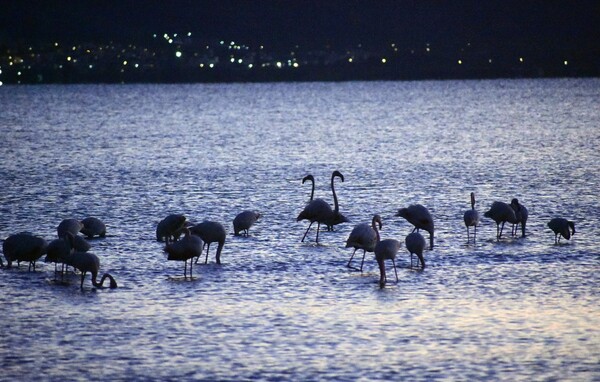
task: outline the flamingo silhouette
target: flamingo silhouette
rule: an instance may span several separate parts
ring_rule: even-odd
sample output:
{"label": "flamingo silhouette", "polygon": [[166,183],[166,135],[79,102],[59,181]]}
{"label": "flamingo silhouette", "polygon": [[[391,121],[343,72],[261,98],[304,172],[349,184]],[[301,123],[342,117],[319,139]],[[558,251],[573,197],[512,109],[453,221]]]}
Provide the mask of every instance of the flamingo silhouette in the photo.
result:
{"label": "flamingo silhouette", "polygon": [[501,238],[502,231],[505,223],[508,222],[512,224],[517,224],[517,219],[515,213],[512,207],[506,203],[497,201],[494,201],[490,209],[484,213],[484,216],[491,219],[495,221],[497,225],[497,241]]}
{"label": "flamingo silhouette", "polygon": [[522,232],[522,237],[525,237],[527,218],[528,220],[528,210],[524,205],[520,204],[517,198],[513,198],[510,205],[513,209],[516,217],[517,223],[513,225],[511,232],[513,236],[515,236],[520,223]]}
{"label": "flamingo silhouette", "polygon": [[360,269],[362,273],[366,252],[373,252],[378,241],[377,238],[377,229],[376,225],[378,224],[380,230],[382,227],[381,217],[377,214],[373,216],[371,226],[366,223],[362,223],[355,226],[349,236],[346,242],[346,248],[353,247],[354,249],[352,255],[347,264],[347,267],[351,267],[352,260],[357,250],[362,248],[363,254]]}
{"label": "flamingo silhouette", "polygon": [[47,247],[46,256],[44,262],[51,262],[55,263],[55,278],[56,280],[57,267],[58,263],[61,263],[61,280],[64,276],[65,270],[65,266],[64,259],[74,252],[73,240],[73,236],[69,231],[61,238],[55,239],[49,243]]}
{"label": "flamingo silhouette", "polygon": [[[221,223],[210,221],[205,221],[196,225],[188,227],[192,234],[199,236],[207,247],[205,263],[206,265],[208,258],[210,244],[214,242],[218,243],[216,254],[216,263],[221,264],[220,260],[221,252],[225,243],[226,235],[225,229]],[[196,264],[199,259],[199,255],[195,262]]]}
{"label": "flamingo silhouette", "polygon": [[183,228],[184,236],[181,240],[165,245],[164,251],[168,253],[167,260],[184,261],[184,277],[187,277],[187,261],[190,260],[190,278],[192,278],[193,266],[193,258],[198,257],[199,258],[202,253],[203,247],[203,242],[201,238],[191,234],[189,228]]}
{"label": "flamingo silhouette", "polygon": [[239,236],[242,231],[247,238],[248,234],[248,230],[261,216],[261,214],[251,211],[247,210],[240,213],[235,217],[233,222],[234,230],[234,235]]}
{"label": "flamingo silhouette", "polygon": [[405,240],[405,244],[407,249],[411,255],[411,268],[413,265],[413,254],[416,254],[421,264],[421,268],[424,269],[425,267],[425,263],[423,255],[423,252],[426,245],[426,242],[423,236],[418,232],[412,232],[406,236]]}
{"label": "flamingo silhouette", "polygon": [[386,274],[385,265],[384,261],[388,259],[392,260],[396,277],[396,282],[398,282],[398,277],[395,263],[395,259],[398,251],[401,245],[400,242],[394,239],[390,239],[380,240],[380,235],[376,225],[373,227],[376,233],[377,238],[377,242],[374,249],[375,257],[379,267],[380,273],[380,278],[379,282],[380,288],[384,288],[387,281]]}
{"label": "flamingo silhouette", "polygon": [[99,288],[103,287],[104,282],[107,277],[110,281],[110,288],[117,288],[117,284],[113,276],[107,273],[104,273],[99,283],[96,281],[100,266],[100,260],[95,254],[88,252],[72,252],[62,260],[67,264],[77,269],[81,272],[81,281],[80,288],[83,289],[83,284],[85,276],[89,271],[91,274],[91,279],[93,286]]}
{"label": "flamingo silhouette", "polygon": [[571,236],[575,234],[575,225],[573,221],[569,221],[563,218],[554,218],[549,222],[547,223],[548,227],[554,232],[555,236],[555,244],[559,244],[561,236],[570,241]]}
{"label": "flamingo silhouette", "polygon": [[68,232],[75,236],[79,233],[84,226],[79,220],[72,218],[68,218],[70,219],[65,219],[61,221],[57,227],[58,238],[61,238]]}
{"label": "flamingo silhouette", "polygon": [[333,211],[330,205],[322,199],[318,198],[311,201],[307,204],[302,212],[297,216],[297,221],[305,220],[309,220],[310,223],[301,241],[303,242],[313,223],[317,221],[318,227],[317,226],[316,244],[318,240],[320,228],[320,224],[324,224],[332,227],[337,224],[343,223],[349,220],[339,212],[339,206],[334,186],[334,180],[337,176],[344,182],[344,176],[337,170],[332,173],[331,182],[331,187],[333,195],[335,208]]}
{"label": "flamingo silhouette", "polygon": [[475,242],[476,238],[477,226],[479,223],[479,215],[475,207],[475,195],[472,191],[470,195],[471,197],[471,209],[464,212],[464,216],[463,217],[466,228],[467,228],[468,242],[470,241],[470,236],[469,227],[474,227],[474,233],[473,237]]}
{"label": "flamingo silhouette", "polygon": [[434,224],[433,219],[427,208],[420,204],[415,204],[405,208],[399,209],[396,215],[404,218],[415,227],[413,230],[413,232],[423,229],[429,232],[430,240],[430,249],[434,248]]}
{"label": "flamingo silhouette", "polygon": [[20,262],[23,261],[29,262],[28,271],[35,270],[36,262],[47,250],[47,243],[44,239],[27,232],[23,232],[9,236],[3,243],[3,250],[4,256],[7,262],[7,268],[11,268],[13,261],[17,261],[17,266],[20,266]]}
{"label": "flamingo silhouette", "polygon": [[167,243],[171,242],[176,240],[181,233],[182,229],[185,225],[186,221],[186,216],[179,214],[170,214],[158,223],[156,230],[156,237],[159,242],[165,241]]}
{"label": "flamingo silhouette", "polygon": [[100,219],[93,217],[87,217],[80,222],[84,225],[83,226],[80,231],[82,233],[88,238],[93,238],[94,236],[105,237],[106,233],[106,225]]}

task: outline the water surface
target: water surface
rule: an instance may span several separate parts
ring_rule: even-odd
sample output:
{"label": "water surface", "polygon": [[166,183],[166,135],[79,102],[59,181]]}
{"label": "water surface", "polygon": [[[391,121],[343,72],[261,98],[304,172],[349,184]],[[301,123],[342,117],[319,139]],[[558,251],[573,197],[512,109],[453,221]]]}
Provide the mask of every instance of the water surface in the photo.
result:
{"label": "water surface", "polygon": [[[94,289],[88,279],[80,291],[79,275],[69,274],[67,286],[54,283],[54,265],[41,263],[35,273],[25,267],[0,270],[0,302],[2,379],[70,380],[74,379],[317,380],[600,380],[599,216],[600,80],[531,80],[320,83],[300,84],[9,86],[0,87],[0,237],[29,230],[51,241],[62,218],[97,216],[108,225],[108,237],[91,241],[92,251],[101,258],[101,270],[116,276],[119,289]],[[343,247],[354,224],[369,222],[375,212],[383,217],[382,237],[403,240],[412,227],[394,213],[414,202],[427,206],[436,220],[436,247],[426,253],[426,270],[410,270],[408,252],[402,247],[397,260],[399,281],[378,289],[378,269],[372,255],[367,256],[364,273],[345,267],[352,251]],[[169,213],[183,213],[194,223],[207,219],[223,222],[229,232],[219,267],[212,252],[208,264],[194,267],[194,279],[183,278],[183,263],[168,261],[154,235],[157,222]],[[516,196],[530,211],[526,237],[495,239],[495,223],[483,217],[476,245],[468,244],[462,218],[473,190],[480,215],[496,200],[508,202]],[[316,246],[312,230],[306,243],[299,242],[308,223],[294,221],[309,197],[310,187],[300,181],[309,172],[317,178],[316,196],[332,202],[328,178],[337,168],[346,178],[336,184],[341,210],[352,221],[322,234]],[[264,215],[245,238],[233,237],[232,220],[243,209],[255,209]],[[577,235],[557,246],[546,222],[558,216],[575,220]]]}

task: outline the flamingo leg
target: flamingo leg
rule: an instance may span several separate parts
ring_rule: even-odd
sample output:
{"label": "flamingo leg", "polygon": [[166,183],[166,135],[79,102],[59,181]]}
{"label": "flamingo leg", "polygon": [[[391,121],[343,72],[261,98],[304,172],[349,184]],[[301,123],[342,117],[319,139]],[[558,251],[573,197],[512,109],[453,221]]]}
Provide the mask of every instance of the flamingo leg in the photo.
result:
{"label": "flamingo leg", "polygon": [[316,238],[316,242],[318,245],[318,240],[320,228],[320,222],[316,222],[318,223],[317,232]]}
{"label": "flamingo leg", "polygon": [[395,259],[393,257],[392,260],[394,268],[396,278],[396,282],[398,282],[399,281],[397,273],[397,271],[395,263]]}
{"label": "flamingo leg", "polygon": [[475,225],[474,228],[474,234],[473,238],[474,238],[473,242],[475,243],[476,239],[477,229],[477,225]]}
{"label": "flamingo leg", "polygon": [[205,261],[205,264],[207,264],[207,261],[209,253],[210,243],[207,244],[207,249]]}
{"label": "flamingo leg", "polygon": [[347,267],[351,267],[351,265],[350,265],[353,258],[357,249],[358,248],[355,248],[352,255],[347,264]]}
{"label": "flamingo leg", "polygon": [[301,241],[302,242],[303,242],[307,235],[307,234],[313,223],[314,222],[311,222],[308,227]]}
{"label": "flamingo leg", "polygon": [[467,226],[467,236],[468,238],[467,243],[471,242],[470,241],[470,233],[469,226]]}
{"label": "flamingo leg", "polygon": [[[190,279],[192,279],[193,271],[193,263],[194,262],[190,261]],[[186,262],[187,264],[187,259]]]}
{"label": "flamingo leg", "polygon": [[361,262],[361,266],[360,268],[361,272],[363,271],[363,267],[364,261],[366,254],[366,250],[363,250],[363,257]]}

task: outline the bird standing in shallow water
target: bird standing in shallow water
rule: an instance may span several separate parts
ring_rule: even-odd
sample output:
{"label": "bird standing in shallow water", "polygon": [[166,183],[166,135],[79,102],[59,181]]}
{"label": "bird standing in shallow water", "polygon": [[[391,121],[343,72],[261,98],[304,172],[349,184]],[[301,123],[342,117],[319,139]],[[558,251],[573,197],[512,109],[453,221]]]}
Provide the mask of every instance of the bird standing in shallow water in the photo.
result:
{"label": "bird standing in shallow water", "polygon": [[423,236],[418,232],[411,232],[405,239],[405,245],[411,256],[411,268],[413,265],[413,254],[416,254],[421,265],[421,268],[424,269],[425,267],[425,263],[423,255],[423,252],[426,245],[426,242]]}
{"label": "bird standing in shallow water", "polygon": [[396,282],[398,282],[397,269],[396,271],[395,259],[401,245],[400,242],[394,239],[390,239],[380,240],[380,236],[376,226],[374,228],[376,232],[377,238],[377,243],[374,249],[375,257],[379,267],[380,273],[380,278],[379,282],[380,288],[384,287],[387,281],[386,275],[385,264],[384,262],[387,258],[392,260],[396,277]]}
{"label": "bird standing in shallow water", "polygon": [[418,204],[414,204],[406,208],[399,209],[396,215],[404,218],[410,223],[414,225],[413,232],[423,229],[429,232],[430,240],[430,249],[433,249],[434,243],[434,224],[433,219],[427,208],[422,205]]}
{"label": "bird standing in shallow water", "polygon": [[11,268],[12,264],[12,261],[17,261],[18,267],[21,261],[29,262],[29,271],[34,270],[35,272],[36,261],[47,251],[47,243],[44,239],[29,233],[24,232],[9,236],[3,243],[3,252],[4,256],[7,261],[7,268]]}
{"label": "bird standing in shallow water", "polygon": [[547,224],[550,229],[554,232],[555,236],[555,244],[560,244],[560,236],[564,237],[565,239],[570,240],[571,236],[575,234],[575,225],[573,221],[569,221],[563,218],[555,218],[548,222]]}
{"label": "bird standing in shallow water", "polygon": [[182,232],[182,230],[185,225],[186,221],[186,216],[179,214],[170,214],[158,223],[156,230],[156,239],[160,242],[164,241],[167,243],[175,241]]}
{"label": "bird standing in shallow water", "polygon": [[514,210],[517,223],[513,224],[512,230],[512,235],[515,236],[520,223],[522,232],[522,237],[525,237],[527,218],[528,220],[528,210],[524,205],[520,204],[517,198],[513,198],[511,202],[511,206]]}
{"label": "bird standing in shallow water", "polygon": [[366,223],[362,223],[355,226],[349,236],[346,242],[346,248],[353,247],[354,249],[352,255],[347,264],[347,267],[351,267],[351,262],[357,249],[363,249],[363,257],[361,263],[360,270],[362,273],[364,260],[366,252],[373,252],[377,243],[377,224],[379,225],[379,229],[383,228],[380,215],[373,215],[371,226]]}
{"label": "bird standing in shallow water", "polygon": [[503,228],[505,223],[508,222],[512,224],[517,224],[517,219],[515,213],[512,207],[506,203],[497,201],[494,201],[490,209],[484,213],[484,217],[490,218],[496,222],[497,226],[497,240],[500,240]]}
{"label": "bird standing in shallow water", "polygon": [[[222,249],[223,249],[226,238],[226,232],[224,226],[220,223],[213,221],[205,221],[196,225],[189,227],[191,233],[200,237],[204,242],[207,247],[205,262],[206,265],[208,258],[210,243],[217,242],[218,244],[216,255],[216,263],[221,264],[220,258]],[[199,259],[199,255],[196,259],[195,264]]]}
{"label": "bird standing in shallow water", "polygon": [[338,171],[334,171],[331,178],[331,186],[333,194],[335,208],[333,211],[327,202],[320,198],[314,199],[307,204],[302,212],[297,216],[297,221],[305,220],[309,220],[310,223],[301,241],[303,242],[313,223],[317,221],[317,229],[316,242],[317,244],[320,230],[320,225],[325,224],[332,227],[337,224],[348,221],[348,219],[339,212],[339,206],[334,186],[334,179],[337,177],[344,181],[343,175]]}
{"label": "bird standing in shallow water", "polygon": [[193,273],[193,258],[195,257],[199,258],[202,253],[203,246],[203,242],[201,238],[191,234],[189,228],[183,228],[184,236],[181,240],[165,245],[164,251],[168,253],[167,260],[184,261],[184,277],[187,277],[187,261],[190,260],[190,278],[192,278]]}
{"label": "bird standing in shallow water", "polygon": [[261,216],[260,214],[253,211],[246,210],[242,212],[235,217],[233,222],[234,230],[234,236],[240,236],[240,232],[243,232],[244,236],[248,237],[248,230]]}
{"label": "bird standing in shallow water", "polygon": [[101,288],[106,278],[110,279],[110,288],[117,288],[117,284],[114,278],[110,274],[106,273],[102,276],[100,282],[97,282],[97,277],[100,265],[100,260],[96,255],[88,252],[74,252],[67,256],[64,260],[65,263],[77,269],[81,272],[81,281],[80,288],[83,289],[83,284],[86,273],[91,272],[91,280],[94,287]]}
{"label": "bird standing in shallow water", "polygon": [[479,215],[475,207],[475,195],[472,191],[470,195],[471,197],[471,209],[466,211],[465,212],[463,217],[467,230],[468,240],[468,244],[470,240],[470,234],[469,227],[474,227],[474,233],[473,238],[474,243],[476,239],[477,226],[479,223]]}
{"label": "bird standing in shallow water", "polygon": [[106,237],[106,225],[100,219],[93,217],[87,217],[80,222],[84,225],[83,226],[80,231],[82,233],[88,238],[92,238],[95,236],[102,237]]}

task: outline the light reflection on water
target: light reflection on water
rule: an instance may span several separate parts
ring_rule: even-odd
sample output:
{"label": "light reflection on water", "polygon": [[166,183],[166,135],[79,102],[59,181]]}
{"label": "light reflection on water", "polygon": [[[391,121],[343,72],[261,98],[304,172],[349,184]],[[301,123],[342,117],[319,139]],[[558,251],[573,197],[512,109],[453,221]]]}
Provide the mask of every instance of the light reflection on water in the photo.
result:
{"label": "light reflection on water", "polygon": [[[309,84],[81,86],[5,87],[0,90],[1,174],[0,237],[27,229],[51,240],[61,219],[94,215],[108,223],[108,237],[90,242],[102,261],[101,270],[112,273],[120,284],[117,290],[78,290],[78,275],[69,275],[67,287],[52,282],[54,265],[41,265],[36,273],[18,269],[0,271],[3,375],[8,379],[77,379],[84,375],[106,379],[152,379],[259,380],[490,379],[499,380],[564,379],[589,380],[600,378],[598,267],[598,163],[600,82],[591,80],[491,81]],[[408,269],[409,256],[402,248],[398,261],[400,282],[379,290],[377,264],[368,255],[363,275],[344,266],[352,252],[342,247],[354,223],[369,221],[374,212],[383,216],[382,237],[402,239],[410,230],[409,224],[393,216],[396,210],[413,202],[428,206],[436,221],[436,248],[426,253],[427,268],[422,272]],[[170,212],[184,213],[192,222],[208,219],[224,222],[230,234],[234,215],[249,207],[263,213],[248,239],[228,236],[220,267],[211,253],[209,264],[194,266],[194,280],[184,279],[180,263],[167,262],[153,231],[158,221]],[[330,200],[329,177],[333,169],[340,169],[347,181],[336,184],[342,210],[353,222],[322,234],[321,245],[298,242],[307,224],[294,222],[311,190],[299,180],[310,171],[317,180],[316,196]],[[472,190],[476,193],[480,215],[496,200],[520,199],[529,209],[528,237],[494,241],[495,224],[484,218],[475,245],[467,244],[462,219]],[[545,223],[557,215],[575,220],[578,232],[572,241],[556,246]]]}

